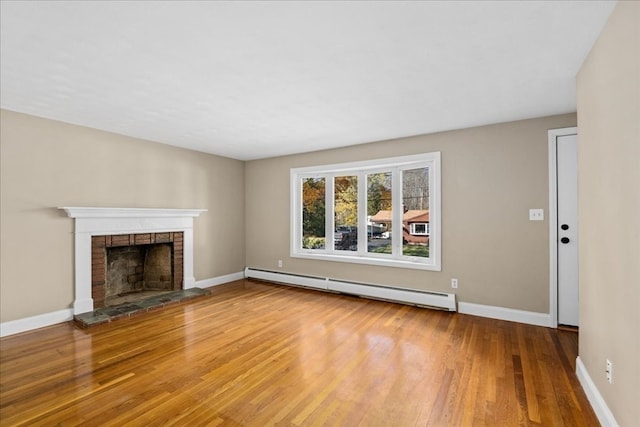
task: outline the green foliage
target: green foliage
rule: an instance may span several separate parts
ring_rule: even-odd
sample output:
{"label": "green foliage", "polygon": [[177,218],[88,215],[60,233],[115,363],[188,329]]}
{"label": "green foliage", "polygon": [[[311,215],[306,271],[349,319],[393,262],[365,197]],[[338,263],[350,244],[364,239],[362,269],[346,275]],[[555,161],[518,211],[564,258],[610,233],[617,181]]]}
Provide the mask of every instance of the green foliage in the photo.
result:
{"label": "green foliage", "polygon": [[303,180],[302,196],[303,200],[303,236],[314,236],[325,237],[325,178],[318,179],[312,178],[308,178]]}
{"label": "green foliage", "polygon": [[358,198],[357,191],[358,189],[356,176],[335,177],[335,222],[336,226],[344,226],[357,227],[358,220],[357,215],[357,204]]}
{"label": "green foliage", "polygon": [[425,245],[403,245],[403,255],[408,256],[421,257],[425,257],[425,258],[429,257],[429,246]]}
{"label": "green foliage", "polygon": [[392,252],[392,248],[391,244],[388,244],[388,245],[376,247],[376,248],[370,251],[370,252],[377,253],[391,254]]}
{"label": "green foliage", "polygon": [[[425,245],[410,245],[406,244],[408,245],[403,245],[403,255],[407,256],[422,257],[426,258],[429,257],[429,247]],[[392,249],[391,244],[382,246],[375,248],[372,252],[379,253],[392,254]]]}
{"label": "green foliage", "polygon": [[325,238],[323,237],[304,237],[303,240],[303,245],[302,247],[306,249],[321,249],[325,248]]}

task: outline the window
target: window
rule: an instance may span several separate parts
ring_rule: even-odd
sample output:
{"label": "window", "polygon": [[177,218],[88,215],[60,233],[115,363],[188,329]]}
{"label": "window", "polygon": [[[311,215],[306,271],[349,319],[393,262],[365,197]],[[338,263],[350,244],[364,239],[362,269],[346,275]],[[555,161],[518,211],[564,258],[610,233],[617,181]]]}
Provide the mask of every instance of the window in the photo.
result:
{"label": "window", "polygon": [[295,257],[421,269],[440,271],[440,152],[361,162],[291,169],[291,256]]}
{"label": "window", "polygon": [[428,230],[430,229],[428,228],[429,224],[427,223],[411,223],[410,226],[410,233],[413,235],[427,235],[429,234]]}

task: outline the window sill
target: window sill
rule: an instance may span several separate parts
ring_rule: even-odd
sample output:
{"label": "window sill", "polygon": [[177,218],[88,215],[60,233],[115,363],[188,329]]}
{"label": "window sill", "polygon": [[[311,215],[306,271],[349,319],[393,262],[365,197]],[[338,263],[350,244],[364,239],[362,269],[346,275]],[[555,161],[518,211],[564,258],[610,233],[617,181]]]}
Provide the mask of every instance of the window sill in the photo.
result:
{"label": "window sill", "polygon": [[358,256],[340,255],[305,252],[290,253],[291,258],[299,258],[323,261],[329,261],[350,263],[374,265],[378,266],[433,271],[441,271],[441,267],[439,264],[431,262],[416,262],[409,260],[404,260],[379,258]]}

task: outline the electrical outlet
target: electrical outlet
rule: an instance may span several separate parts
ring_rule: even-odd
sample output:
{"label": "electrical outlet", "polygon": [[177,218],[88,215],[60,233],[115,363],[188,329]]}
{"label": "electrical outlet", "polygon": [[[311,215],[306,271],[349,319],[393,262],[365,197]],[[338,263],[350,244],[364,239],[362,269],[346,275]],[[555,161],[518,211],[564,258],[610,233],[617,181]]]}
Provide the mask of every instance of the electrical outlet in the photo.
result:
{"label": "electrical outlet", "polygon": [[281,268],[283,267],[283,262],[282,260],[278,260],[277,263],[278,267]]}
{"label": "electrical outlet", "polygon": [[458,288],[458,279],[456,278],[452,278],[451,281],[451,287],[455,289],[456,288]]}
{"label": "electrical outlet", "polygon": [[530,209],[529,212],[529,220],[534,221],[540,221],[544,220],[544,210],[542,209]]}
{"label": "electrical outlet", "polygon": [[613,366],[611,361],[607,359],[606,362],[606,376],[607,380],[611,385],[613,381]]}

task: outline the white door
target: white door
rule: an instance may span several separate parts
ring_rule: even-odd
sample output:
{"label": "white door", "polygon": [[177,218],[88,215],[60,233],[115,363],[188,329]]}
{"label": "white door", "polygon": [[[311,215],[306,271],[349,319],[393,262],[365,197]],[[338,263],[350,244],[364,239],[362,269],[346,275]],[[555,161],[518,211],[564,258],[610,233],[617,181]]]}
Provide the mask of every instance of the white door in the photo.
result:
{"label": "white door", "polygon": [[566,135],[557,137],[557,234],[558,240],[557,244],[558,302],[558,324],[565,325],[578,326],[578,217],[577,174],[577,135]]}

